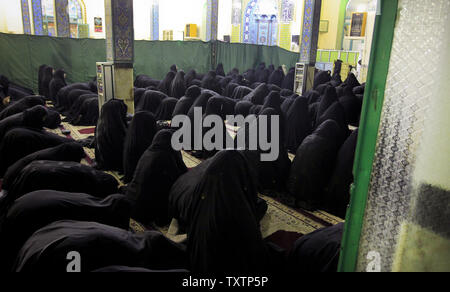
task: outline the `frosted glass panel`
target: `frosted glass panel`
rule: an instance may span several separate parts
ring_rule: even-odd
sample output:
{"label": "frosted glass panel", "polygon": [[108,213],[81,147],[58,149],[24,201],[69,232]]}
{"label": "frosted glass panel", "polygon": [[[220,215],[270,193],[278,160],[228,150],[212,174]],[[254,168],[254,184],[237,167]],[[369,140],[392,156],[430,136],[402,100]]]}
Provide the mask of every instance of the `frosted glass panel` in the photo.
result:
{"label": "frosted glass panel", "polygon": [[[446,0],[419,1],[415,0],[399,0],[399,14],[395,31],[382,116],[361,239],[357,267],[357,271],[385,271],[414,269],[419,270],[446,269],[445,262],[439,256],[449,256],[450,196],[444,182],[431,181],[417,174],[423,167],[418,167],[419,161],[428,161],[429,152],[422,150],[429,144],[446,144],[438,141],[450,138],[449,127],[439,128],[439,124],[432,127],[428,127],[436,117],[436,109],[441,108],[441,113],[446,112],[447,121],[450,108],[448,92],[440,89],[447,83],[442,76],[448,73],[449,61],[447,57],[448,47],[450,1]],[[449,164],[448,148],[440,149],[443,153],[433,166],[434,171],[448,171]],[[424,253],[435,252],[435,258],[427,257]],[[441,131],[440,135],[429,136],[429,132]],[[450,176],[441,176],[443,180],[448,180]],[[426,247],[430,242],[437,245]]]}

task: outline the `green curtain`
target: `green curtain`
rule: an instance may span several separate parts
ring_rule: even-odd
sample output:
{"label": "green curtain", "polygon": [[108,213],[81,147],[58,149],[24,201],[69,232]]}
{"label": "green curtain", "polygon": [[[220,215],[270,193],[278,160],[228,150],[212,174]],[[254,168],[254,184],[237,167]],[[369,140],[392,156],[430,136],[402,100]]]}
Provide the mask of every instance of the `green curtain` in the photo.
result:
{"label": "green curtain", "polygon": [[228,43],[218,42],[217,47],[217,63],[223,63],[225,72],[228,72],[235,68],[239,69],[241,73],[250,68],[254,68],[263,61],[267,65],[272,64],[276,66],[286,65],[288,69],[295,66],[299,59],[299,54],[285,50],[279,47],[272,47],[248,44]]}
{"label": "green curtain", "polygon": [[145,74],[156,79],[161,79],[165,77],[171,65],[175,64],[176,65],[187,73],[189,70],[194,69],[198,72],[207,72],[211,67],[211,52],[210,43],[200,42],[166,41],[135,41],[135,55],[134,70],[136,75]]}
{"label": "green curtain", "polygon": [[31,88],[36,92],[38,87],[38,69],[43,64],[49,65],[56,69],[63,68],[67,74],[69,83],[78,82],[83,82],[91,80],[95,77],[96,73],[95,62],[106,59],[105,40],[79,39],[58,38],[45,36],[16,35],[0,34],[0,74],[7,76],[10,80],[23,86]]}
{"label": "green curtain", "polygon": [[[69,83],[78,82],[86,82],[93,79],[96,74],[96,62],[106,61],[105,40],[59,38],[44,36],[22,35],[16,35],[0,33],[0,74],[7,76],[11,81],[30,88],[37,92],[38,71],[39,65],[46,64],[58,69],[63,68],[67,73]],[[216,63],[223,63],[226,72],[237,67],[242,73],[249,68],[253,68],[262,62],[279,66],[285,64],[288,68],[293,67],[299,58],[299,54],[287,51],[278,47],[271,47],[243,44],[217,42],[215,47],[212,43],[198,42],[166,41],[135,41],[135,55],[134,70],[136,75],[145,74],[157,79],[162,79],[169,70],[171,65],[175,64],[186,72],[192,69],[204,74],[209,70],[215,68],[216,64],[212,64],[212,49],[216,47]]]}

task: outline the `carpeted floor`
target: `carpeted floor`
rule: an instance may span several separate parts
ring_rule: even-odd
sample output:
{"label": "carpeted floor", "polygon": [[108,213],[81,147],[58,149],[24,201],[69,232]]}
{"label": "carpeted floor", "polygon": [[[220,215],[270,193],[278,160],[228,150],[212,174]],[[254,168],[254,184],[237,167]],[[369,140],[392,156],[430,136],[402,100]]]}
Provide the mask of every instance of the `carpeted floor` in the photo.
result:
{"label": "carpeted floor", "polygon": [[[268,205],[267,213],[261,222],[261,230],[262,234],[265,239],[275,243],[284,248],[289,250],[297,239],[304,235],[321,228],[328,227],[344,221],[337,217],[322,211],[311,212],[295,208],[292,199],[288,196],[284,194],[261,194],[260,197],[266,201]],[[186,234],[178,234],[177,222],[174,220],[170,226],[163,227],[149,226],[144,226],[138,222],[131,220],[130,225],[131,230],[138,233],[148,230],[158,230],[171,239],[178,242],[186,240]],[[76,127],[66,123],[63,123],[60,129],[52,130],[48,130],[63,137],[62,130],[69,130],[70,134],[68,136],[75,140],[82,140],[94,135],[95,131],[95,127]],[[182,152],[184,161],[188,168],[193,168],[202,162],[200,160],[185,152]],[[95,154],[93,149],[85,148],[87,156],[82,163],[89,165],[95,160]],[[106,172],[112,175],[123,185],[120,174],[113,172]],[[290,159],[293,160],[294,155],[290,154]]]}

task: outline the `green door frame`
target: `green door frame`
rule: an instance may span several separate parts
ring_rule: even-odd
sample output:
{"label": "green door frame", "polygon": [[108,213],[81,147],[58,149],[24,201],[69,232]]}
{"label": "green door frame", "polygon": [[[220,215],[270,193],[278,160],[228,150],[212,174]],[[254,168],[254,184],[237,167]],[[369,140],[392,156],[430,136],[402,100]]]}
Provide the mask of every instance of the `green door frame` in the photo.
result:
{"label": "green door frame", "polygon": [[347,214],[342,243],[341,252],[338,269],[339,272],[352,272],[356,271],[360,239],[362,230],[374,158],[383,104],[390,59],[398,6],[398,0],[379,0],[375,24],[368,76],[364,98],[363,109],[359,132],[358,143],[355,156],[355,162],[353,171],[355,179],[351,189],[351,199],[349,208]]}

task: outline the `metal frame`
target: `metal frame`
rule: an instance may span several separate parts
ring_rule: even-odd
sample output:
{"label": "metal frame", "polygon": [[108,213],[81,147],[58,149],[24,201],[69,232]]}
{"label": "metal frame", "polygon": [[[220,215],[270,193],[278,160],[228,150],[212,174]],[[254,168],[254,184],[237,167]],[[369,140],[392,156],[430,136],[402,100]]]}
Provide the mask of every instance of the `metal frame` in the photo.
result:
{"label": "metal frame", "polygon": [[[115,78],[115,62],[96,62],[97,70],[97,80],[98,92],[99,106],[100,112],[103,105],[108,101],[115,98],[115,86],[114,82]],[[105,75],[107,66],[109,69],[111,75],[109,77]]]}
{"label": "metal frame", "polygon": [[358,257],[360,238],[363,225],[364,217],[376,146],[380,121],[384,99],[384,95],[389,65],[398,6],[398,0],[379,0],[378,5],[374,34],[371,53],[368,80],[365,91],[364,102],[354,166],[354,173],[355,179],[351,189],[351,200],[349,209],[347,213],[343,237],[338,271],[343,272],[355,272]]}

